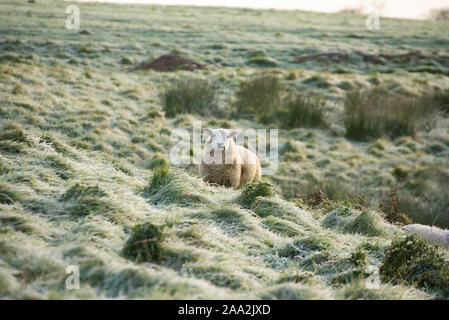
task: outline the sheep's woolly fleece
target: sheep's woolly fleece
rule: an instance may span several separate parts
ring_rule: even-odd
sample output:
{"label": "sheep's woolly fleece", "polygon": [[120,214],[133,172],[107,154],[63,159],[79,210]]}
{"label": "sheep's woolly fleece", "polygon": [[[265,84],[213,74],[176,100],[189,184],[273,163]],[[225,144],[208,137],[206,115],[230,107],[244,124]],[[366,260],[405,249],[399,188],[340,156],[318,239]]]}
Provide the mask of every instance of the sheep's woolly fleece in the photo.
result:
{"label": "sheep's woolly fleece", "polygon": [[[207,128],[204,130],[211,135],[207,138],[206,144],[202,153],[201,163],[199,167],[199,175],[203,180],[208,182],[235,188],[242,187],[248,183],[261,181],[261,168],[260,161],[254,153],[244,147],[235,144],[233,137],[237,136],[238,132],[234,130],[218,129],[211,129]],[[210,156],[212,149],[220,155],[217,159]],[[219,151],[221,146],[226,146],[224,151]],[[216,150],[216,143],[220,146]],[[231,159],[230,164],[227,163],[228,159]]]}

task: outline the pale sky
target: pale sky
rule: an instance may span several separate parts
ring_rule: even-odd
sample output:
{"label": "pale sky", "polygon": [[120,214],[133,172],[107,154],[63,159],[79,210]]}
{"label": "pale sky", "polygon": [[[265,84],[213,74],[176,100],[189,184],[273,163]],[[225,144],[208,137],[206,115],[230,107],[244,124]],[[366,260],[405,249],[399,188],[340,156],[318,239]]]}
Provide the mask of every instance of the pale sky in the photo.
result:
{"label": "pale sky", "polygon": [[84,2],[95,1],[102,2],[151,4],[176,5],[220,6],[258,8],[295,9],[324,12],[336,12],[348,8],[363,8],[365,13],[367,13],[373,10],[373,3],[377,6],[381,5],[381,16],[418,19],[425,18],[430,9],[449,7],[449,0],[379,0],[375,1],[369,0],[298,0],[203,0],[77,0]]}

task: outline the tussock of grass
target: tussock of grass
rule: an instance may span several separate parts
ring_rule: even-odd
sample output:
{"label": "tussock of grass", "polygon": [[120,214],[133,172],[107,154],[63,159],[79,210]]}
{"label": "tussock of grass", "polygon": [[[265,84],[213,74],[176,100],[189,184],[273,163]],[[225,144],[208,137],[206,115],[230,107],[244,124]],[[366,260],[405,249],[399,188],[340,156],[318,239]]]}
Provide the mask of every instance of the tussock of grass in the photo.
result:
{"label": "tussock of grass", "polygon": [[30,226],[28,225],[26,220],[19,216],[3,216],[0,219],[1,228],[0,226],[0,232],[6,233],[10,228],[14,230],[15,231],[27,233],[31,233],[35,230]]}
{"label": "tussock of grass", "polygon": [[344,207],[340,207],[328,213],[322,222],[322,225],[328,228],[332,228],[344,233],[359,234],[370,236],[386,236],[394,234],[394,229],[387,224],[379,213],[371,210],[364,210],[360,212]]}
{"label": "tussock of grass", "polygon": [[182,78],[180,79],[175,79],[165,85],[160,94],[160,99],[166,116],[172,118],[179,114],[184,114],[186,113],[204,115],[211,115],[216,114],[217,108],[217,101],[218,97],[216,84],[206,80],[194,78]]}
{"label": "tussock of grass", "polygon": [[174,203],[185,206],[188,206],[201,203],[207,203],[211,200],[200,191],[206,187],[202,183],[202,182],[189,176],[184,172],[175,170],[165,166],[160,166],[155,169],[150,182],[148,186],[143,189],[142,196],[155,204],[165,205]]}
{"label": "tussock of grass", "polygon": [[122,253],[125,257],[138,263],[143,262],[149,262],[160,261],[163,255],[163,251],[160,243],[163,241],[164,235],[160,227],[150,223],[146,223],[144,224],[138,225],[134,228],[130,237],[127,241],[122,251]]}
{"label": "tussock of grass", "polygon": [[112,209],[111,204],[105,198],[107,194],[97,186],[87,186],[79,184],[75,184],[75,185],[71,187],[61,196],[60,201],[64,203],[64,211],[74,216],[86,216],[92,213],[100,214],[105,213]]}
{"label": "tussock of grass", "polygon": [[252,207],[257,197],[270,197],[274,195],[274,190],[272,185],[268,183],[261,182],[259,183],[255,183],[247,184],[244,188],[242,192],[241,199],[241,201],[244,206],[249,208]]}
{"label": "tussock of grass", "polygon": [[283,236],[289,237],[293,237],[304,234],[304,231],[296,224],[290,221],[285,220],[277,218],[278,217],[269,216],[263,220],[263,224],[272,232],[281,234]]}
{"label": "tussock of grass", "polygon": [[252,79],[241,82],[238,90],[236,94],[237,99],[236,104],[236,110],[235,117],[239,118],[244,117],[252,119],[261,123],[270,123],[273,121],[273,117],[278,111],[281,106],[282,96],[284,88],[280,80],[277,76],[270,73],[262,73],[264,74],[257,75]]}
{"label": "tussock of grass", "polygon": [[429,244],[415,235],[411,235],[403,239],[395,240],[387,250],[380,271],[382,281],[390,281],[394,283],[400,283],[402,282],[411,284],[429,291],[436,291],[441,298],[449,298],[449,262],[439,248]]}
{"label": "tussock of grass", "polygon": [[50,155],[44,160],[47,162],[47,166],[54,169],[56,174],[62,179],[67,180],[74,177],[73,168],[70,164],[66,162],[63,158],[55,155]]}
{"label": "tussock of grass", "polygon": [[3,127],[2,132],[0,135],[0,140],[8,140],[20,143],[24,143],[30,145],[31,145],[31,141],[27,138],[26,134],[19,128],[15,126],[11,125],[4,128]]}
{"label": "tussock of grass", "polygon": [[243,218],[240,212],[237,211],[232,209],[227,209],[223,208],[225,209],[220,209],[212,212],[212,216],[213,215],[218,219],[220,219],[228,223],[241,223],[243,222]]}
{"label": "tussock of grass", "polygon": [[380,86],[369,90],[357,90],[348,93],[345,101],[344,118],[344,123],[346,130],[346,137],[358,140],[366,140],[378,138],[384,136],[395,138],[402,136],[415,136],[418,130],[425,120],[432,116],[436,109],[435,105],[429,105],[423,100],[419,98],[399,93],[390,93]]}
{"label": "tussock of grass", "polygon": [[300,248],[301,250],[310,251],[324,251],[329,249],[332,248],[332,239],[329,235],[321,234],[316,234],[308,236],[307,236],[298,240],[294,243],[296,247]]}
{"label": "tussock of grass", "polygon": [[257,197],[252,207],[252,211],[260,217],[265,218],[270,216],[280,218],[292,222],[297,225],[296,227],[298,231],[304,228],[304,230],[315,232],[317,231],[317,221],[311,216],[290,202],[284,201],[276,197],[269,198],[263,197]]}
{"label": "tussock of grass", "polygon": [[164,157],[160,155],[155,155],[151,160],[149,166],[150,169],[155,169],[159,167],[168,167],[168,163],[165,157]]}
{"label": "tussock of grass", "polygon": [[267,56],[254,56],[248,59],[248,64],[250,64],[267,67],[276,67],[278,64],[277,60],[271,57]]}
{"label": "tussock of grass", "polygon": [[4,183],[0,183],[0,204],[12,204],[16,201],[19,200],[19,196],[15,190],[8,184]]}
{"label": "tussock of grass", "polygon": [[296,95],[291,95],[284,104],[285,106],[281,113],[281,123],[283,128],[313,127],[326,127],[325,116],[324,101],[316,97],[310,97],[300,94]]}
{"label": "tussock of grass", "polygon": [[328,82],[326,78],[316,75],[318,76],[313,76],[304,80],[303,83],[316,86],[316,87],[321,88],[326,88],[330,87],[330,83]]}
{"label": "tussock of grass", "polygon": [[50,134],[49,133],[42,135],[42,137],[40,138],[40,142],[44,142],[50,145],[59,153],[61,153],[67,155],[68,153],[68,149],[62,144],[53,136]]}
{"label": "tussock of grass", "polygon": [[24,147],[21,145],[13,142],[5,141],[0,141],[0,149],[1,151],[6,153],[17,154],[24,153],[25,151]]}
{"label": "tussock of grass", "polygon": [[433,91],[426,96],[425,97],[427,100],[429,104],[437,105],[436,106],[436,107],[446,114],[449,114],[449,89],[437,90]]}
{"label": "tussock of grass", "polygon": [[378,236],[388,234],[388,228],[386,224],[382,219],[380,215],[374,211],[370,211],[364,210],[358,215],[352,219],[347,222],[343,228],[344,231],[354,234],[363,234],[369,236]]}

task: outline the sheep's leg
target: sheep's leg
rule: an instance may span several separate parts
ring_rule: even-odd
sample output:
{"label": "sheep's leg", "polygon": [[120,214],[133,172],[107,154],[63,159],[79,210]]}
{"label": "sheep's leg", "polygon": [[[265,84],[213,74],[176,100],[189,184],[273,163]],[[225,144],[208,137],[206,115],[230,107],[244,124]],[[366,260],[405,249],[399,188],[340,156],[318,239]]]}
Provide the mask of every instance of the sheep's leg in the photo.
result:
{"label": "sheep's leg", "polygon": [[241,169],[241,174],[240,185],[243,186],[248,183],[250,183],[254,181],[255,179],[255,175],[256,167],[250,166],[242,166]]}
{"label": "sheep's leg", "polygon": [[261,172],[260,167],[259,165],[256,169],[256,173],[255,177],[253,181],[256,182],[261,182]]}
{"label": "sheep's leg", "polygon": [[226,185],[227,187],[238,188],[241,184],[241,168],[239,167],[231,166],[227,172],[225,176],[226,176]]}
{"label": "sheep's leg", "polygon": [[241,178],[240,174],[239,174],[237,175],[236,175],[229,177],[227,185],[229,187],[236,188],[240,186]]}

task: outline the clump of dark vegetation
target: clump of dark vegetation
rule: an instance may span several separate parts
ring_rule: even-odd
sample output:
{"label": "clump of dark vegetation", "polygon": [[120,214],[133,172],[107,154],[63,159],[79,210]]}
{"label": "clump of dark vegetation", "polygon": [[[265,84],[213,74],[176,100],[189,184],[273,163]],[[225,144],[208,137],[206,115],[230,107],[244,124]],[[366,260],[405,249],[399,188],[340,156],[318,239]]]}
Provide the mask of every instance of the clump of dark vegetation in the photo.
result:
{"label": "clump of dark vegetation", "polygon": [[84,216],[88,215],[93,212],[98,213],[104,213],[111,209],[110,203],[105,200],[106,193],[97,186],[88,186],[82,185],[77,183],[65,192],[60,199],[61,201],[65,202],[65,211],[69,213],[74,216]]}
{"label": "clump of dark vegetation", "polygon": [[72,166],[63,159],[62,157],[54,155],[49,155],[45,160],[49,167],[53,168],[55,172],[61,179],[66,180],[73,177],[74,175]]}
{"label": "clump of dark vegetation", "polygon": [[130,65],[132,64],[132,60],[128,57],[122,57],[120,61],[121,64],[124,65]]}
{"label": "clump of dark vegetation", "polygon": [[150,184],[144,189],[143,195],[146,197],[152,196],[158,192],[160,188],[167,184],[173,179],[173,175],[172,174],[169,170],[169,166],[157,166],[154,171]]}
{"label": "clump of dark vegetation", "polygon": [[279,124],[282,128],[311,127],[326,127],[325,116],[324,101],[318,97],[305,95],[287,91],[285,85],[277,75],[269,72],[256,75],[253,79],[241,82],[238,90],[236,94],[237,99],[236,106],[235,117],[250,119],[265,124]]}
{"label": "clump of dark vegetation", "polygon": [[325,127],[326,125],[325,118],[324,101],[316,97],[306,96],[299,94],[290,94],[281,113],[281,124],[283,128],[310,127]]}
{"label": "clump of dark vegetation", "polygon": [[368,254],[364,251],[360,249],[357,249],[356,251],[351,254],[350,260],[354,265],[358,267],[362,267],[368,264],[367,255]]}
{"label": "clump of dark vegetation", "polygon": [[305,197],[304,199],[305,203],[309,205],[309,206],[313,206],[315,207],[320,205],[329,201],[329,200],[324,192],[320,189],[318,189]]}
{"label": "clump of dark vegetation", "polygon": [[[430,93],[427,97],[430,101],[431,104],[435,104],[437,107],[439,109],[446,114],[449,114],[449,89],[445,89],[447,90],[436,90]],[[448,16],[449,14],[449,8],[448,10]]]}
{"label": "clump of dark vegetation", "polygon": [[222,220],[227,222],[228,223],[234,223],[238,222],[239,223],[243,221],[241,214],[237,211],[232,209],[222,208],[224,209],[219,209],[212,212],[213,215],[218,219],[222,219]]}
{"label": "clump of dark vegetation", "polygon": [[165,85],[160,94],[160,98],[166,117],[174,117],[179,114],[184,114],[188,113],[192,114],[207,115],[215,114],[218,110],[217,103],[218,100],[217,85],[213,82],[207,80],[195,78],[185,78],[175,79]]}
{"label": "clump of dark vegetation", "polygon": [[40,143],[44,142],[49,144],[59,153],[63,153],[63,154],[68,152],[67,148],[63,145],[54,137],[47,133],[42,136],[41,136],[39,141]]}
{"label": "clump of dark vegetation", "polygon": [[431,245],[414,234],[403,239],[395,240],[386,251],[380,271],[382,281],[392,282],[396,284],[404,282],[437,293],[440,298],[449,298],[449,261],[446,260],[443,254],[438,247]]}
{"label": "clump of dark vegetation", "polygon": [[344,260],[355,267],[337,274],[336,276],[332,278],[331,282],[336,285],[343,284],[349,284],[360,279],[369,277],[372,274],[367,270],[366,266],[369,265],[368,257],[367,252],[359,248],[352,253],[350,257]]}
{"label": "clump of dark vegetation", "polygon": [[11,125],[12,126],[6,126],[8,127],[2,129],[2,133],[0,135],[0,141],[3,140],[8,140],[20,143],[24,143],[28,145],[32,144],[23,131],[19,128]]}
{"label": "clump of dark vegetation", "polygon": [[1,128],[0,139],[0,151],[7,153],[22,153],[26,151],[23,145],[32,146],[32,142],[26,135],[24,131],[15,125],[9,124]]}
{"label": "clump of dark vegetation", "polygon": [[415,136],[417,132],[423,125],[434,113],[437,109],[436,105],[426,103],[427,99],[412,96],[400,93],[393,93],[387,92],[385,88],[379,87],[371,89],[350,91],[347,95],[344,108],[344,123],[346,130],[346,137],[364,141],[385,136],[392,138],[396,138],[402,136]]}
{"label": "clump of dark vegetation", "polygon": [[195,62],[191,60],[174,53],[169,54],[163,55],[149,62],[145,62],[129,70],[129,71],[144,70],[148,70],[150,69],[161,72],[169,72],[179,70],[193,71],[198,69],[202,69],[206,68],[206,66]]}
{"label": "clump of dark vegetation", "polygon": [[7,153],[9,153],[16,154],[25,152],[25,150],[22,145],[16,143],[12,143],[8,141],[1,141],[0,139],[0,151]]}
{"label": "clump of dark vegetation", "polygon": [[236,94],[237,99],[236,106],[236,112],[235,117],[251,119],[261,123],[267,124],[272,122],[281,106],[283,92],[284,88],[282,83],[276,75],[269,73],[264,73],[258,75],[252,79],[240,83],[240,86]]}
{"label": "clump of dark vegetation", "polygon": [[322,89],[328,88],[330,87],[330,83],[324,77],[319,75],[316,75],[303,80],[304,85],[305,84],[311,85],[318,88],[324,88]]}
{"label": "clump of dark vegetation", "polygon": [[246,185],[242,192],[241,199],[242,204],[247,207],[251,207],[254,203],[257,197],[270,197],[274,195],[274,190],[272,185],[268,183],[262,182],[258,183],[253,183]]}
{"label": "clump of dark vegetation", "polygon": [[32,227],[27,224],[26,220],[21,217],[17,216],[0,216],[0,233],[6,233],[10,229],[21,232],[26,233],[31,233],[35,230]]}
{"label": "clump of dark vegetation", "polygon": [[405,181],[407,178],[409,173],[408,170],[405,169],[401,167],[397,166],[392,170],[392,175],[399,181]]}
{"label": "clump of dark vegetation", "polygon": [[413,222],[406,213],[400,213],[400,206],[401,200],[398,195],[398,191],[404,184],[405,180],[400,180],[392,189],[389,193],[387,199],[382,198],[378,208],[385,214],[385,218],[388,222],[397,224],[401,225],[414,223]]}
{"label": "clump of dark vegetation", "polygon": [[17,199],[18,201],[18,196],[16,192],[10,187],[10,185],[4,183],[0,183],[0,204],[13,204]]}
{"label": "clump of dark vegetation", "polygon": [[291,194],[295,198],[310,206],[329,205],[340,203],[359,210],[364,209],[367,203],[367,197],[354,186],[349,186],[348,184],[337,178],[331,178],[318,181],[310,180],[304,185],[293,186],[292,191],[287,191],[283,194],[288,197]]}
{"label": "clump of dark vegetation", "polygon": [[155,204],[167,204],[176,203],[182,206],[188,206],[195,205],[199,203],[204,203],[210,200],[205,196],[203,192],[199,191],[193,186],[191,181],[186,181],[186,177],[179,177],[180,172],[175,172],[167,166],[163,165],[155,168],[150,182],[142,191],[142,196]]}
{"label": "clump of dark vegetation", "polygon": [[65,192],[61,199],[61,200],[66,201],[67,201],[79,198],[83,196],[99,197],[103,197],[107,194],[105,192],[101,190],[98,186],[84,186],[80,184],[76,184],[73,186]]}
{"label": "clump of dark vegetation", "polygon": [[148,222],[146,223],[135,226],[130,237],[125,244],[122,253],[125,258],[132,260],[138,263],[145,262],[158,262],[162,259],[163,253],[161,243],[165,237],[161,227]]}
{"label": "clump of dark vegetation", "polygon": [[165,157],[161,156],[156,154],[151,160],[149,166],[150,169],[155,169],[159,167],[168,168],[168,163]]}
{"label": "clump of dark vegetation", "polygon": [[257,56],[253,56],[248,59],[248,64],[254,64],[260,66],[269,67],[273,67],[277,66],[278,63],[277,60],[271,57],[264,55],[255,55]]}

